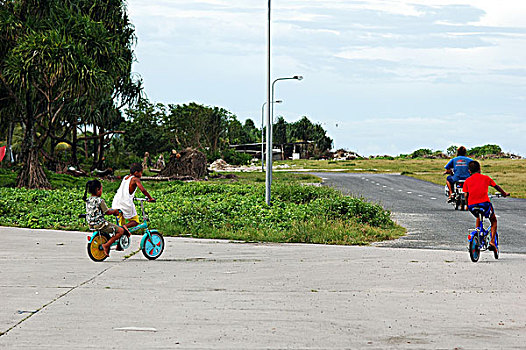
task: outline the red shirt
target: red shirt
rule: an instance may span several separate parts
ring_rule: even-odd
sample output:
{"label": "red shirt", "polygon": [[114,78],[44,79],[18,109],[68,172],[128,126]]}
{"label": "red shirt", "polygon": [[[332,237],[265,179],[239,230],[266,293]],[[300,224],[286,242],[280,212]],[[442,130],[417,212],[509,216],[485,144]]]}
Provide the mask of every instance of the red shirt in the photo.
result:
{"label": "red shirt", "polygon": [[496,186],[496,183],[489,176],[483,175],[479,173],[475,173],[465,180],[463,187],[463,191],[469,194],[468,199],[468,205],[478,204],[484,202],[489,202],[488,191],[488,186]]}

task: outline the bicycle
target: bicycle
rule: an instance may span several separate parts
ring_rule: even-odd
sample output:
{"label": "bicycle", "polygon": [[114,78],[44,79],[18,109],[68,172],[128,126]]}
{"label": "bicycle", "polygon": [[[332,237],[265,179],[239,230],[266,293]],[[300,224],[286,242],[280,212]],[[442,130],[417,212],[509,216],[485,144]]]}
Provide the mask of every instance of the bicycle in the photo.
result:
{"label": "bicycle", "polygon": [[[491,237],[491,225],[484,229],[484,208],[474,207],[473,212],[480,219],[478,227],[476,227],[474,231],[470,232],[468,236],[468,249],[470,256],[472,262],[477,262],[480,257],[480,252],[483,251],[488,250]],[[495,234],[495,245],[496,249],[493,251],[495,260],[499,258],[498,237],[498,231]],[[495,197],[501,197],[501,193],[497,193]]]}
{"label": "bicycle", "polygon": [[[157,229],[149,229],[148,225],[149,219],[144,209],[144,202],[148,200],[141,198],[135,198],[141,205],[143,223],[128,229],[131,233],[144,229],[144,233],[140,243],[140,248],[145,257],[150,260],[155,260],[163,253],[165,245],[163,236]],[[116,232],[109,234],[96,231],[93,234],[87,237],[88,241],[87,248],[88,255],[93,261],[98,262],[104,261],[107,257],[103,250],[102,245],[108,241]],[[112,244],[112,247],[119,245],[124,250],[130,247],[131,237],[125,234],[123,234],[119,240]],[[85,218],[86,214],[81,214],[78,218]]]}

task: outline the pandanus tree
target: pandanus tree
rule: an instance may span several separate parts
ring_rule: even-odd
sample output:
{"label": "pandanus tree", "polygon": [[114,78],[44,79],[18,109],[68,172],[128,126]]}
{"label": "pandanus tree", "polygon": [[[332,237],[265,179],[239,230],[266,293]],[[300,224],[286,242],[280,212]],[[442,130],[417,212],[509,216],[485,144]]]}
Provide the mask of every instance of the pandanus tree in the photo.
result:
{"label": "pandanus tree", "polygon": [[[21,155],[22,166],[17,181],[17,186],[33,188],[51,188],[40,162],[40,154],[46,142],[51,139],[53,144],[64,142],[72,144],[78,141],[75,137],[78,124],[93,122],[92,128],[104,132],[105,120],[96,123],[89,119],[97,110],[103,115],[110,115],[111,111],[132,102],[140,94],[140,84],[131,77],[131,66],[133,59],[132,45],[134,41],[133,28],[129,22],[122,1],[24,0],[0,1],[0,19],[2,23],[0,34],[1,46],[6,49],[0,59],[0,80],[16,109],[25,131]],[[84,107],[84,113],[65,113],[80,104]]]}

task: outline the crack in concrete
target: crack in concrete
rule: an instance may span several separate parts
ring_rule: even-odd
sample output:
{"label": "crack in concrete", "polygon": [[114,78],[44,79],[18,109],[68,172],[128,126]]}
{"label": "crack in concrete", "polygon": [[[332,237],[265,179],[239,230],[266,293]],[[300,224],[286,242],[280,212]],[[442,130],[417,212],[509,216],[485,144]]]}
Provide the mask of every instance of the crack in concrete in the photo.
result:
{"label": "crack in concrete", "polygon": [[[9,328],[5,332],[0,331],[0,337],[5,335],[29,319],[33,316],[67,295],[71,292],[81,287],[94,280],[112,268],[117,265],[111,265],[98,273],[94,276],[73,287],[69,287],[71,288],[65,292],[37,309],[32,312],[26,317],[22,319]],[[122,263],[128,260],[132,256],[136,254],[140,250],[137,250],[129,255],[124,257],[118,264]]]}

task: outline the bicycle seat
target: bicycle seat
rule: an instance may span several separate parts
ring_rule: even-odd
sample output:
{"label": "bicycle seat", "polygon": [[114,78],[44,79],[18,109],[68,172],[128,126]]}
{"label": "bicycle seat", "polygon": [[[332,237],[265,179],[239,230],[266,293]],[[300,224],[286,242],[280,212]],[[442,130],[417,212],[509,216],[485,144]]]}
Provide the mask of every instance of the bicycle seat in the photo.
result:
{"label": "bicycle seat", "polygon": [[473,207],[471,210],[475,215],[480,216],[484,215],[485,210],[483,208],[479,207]]}

